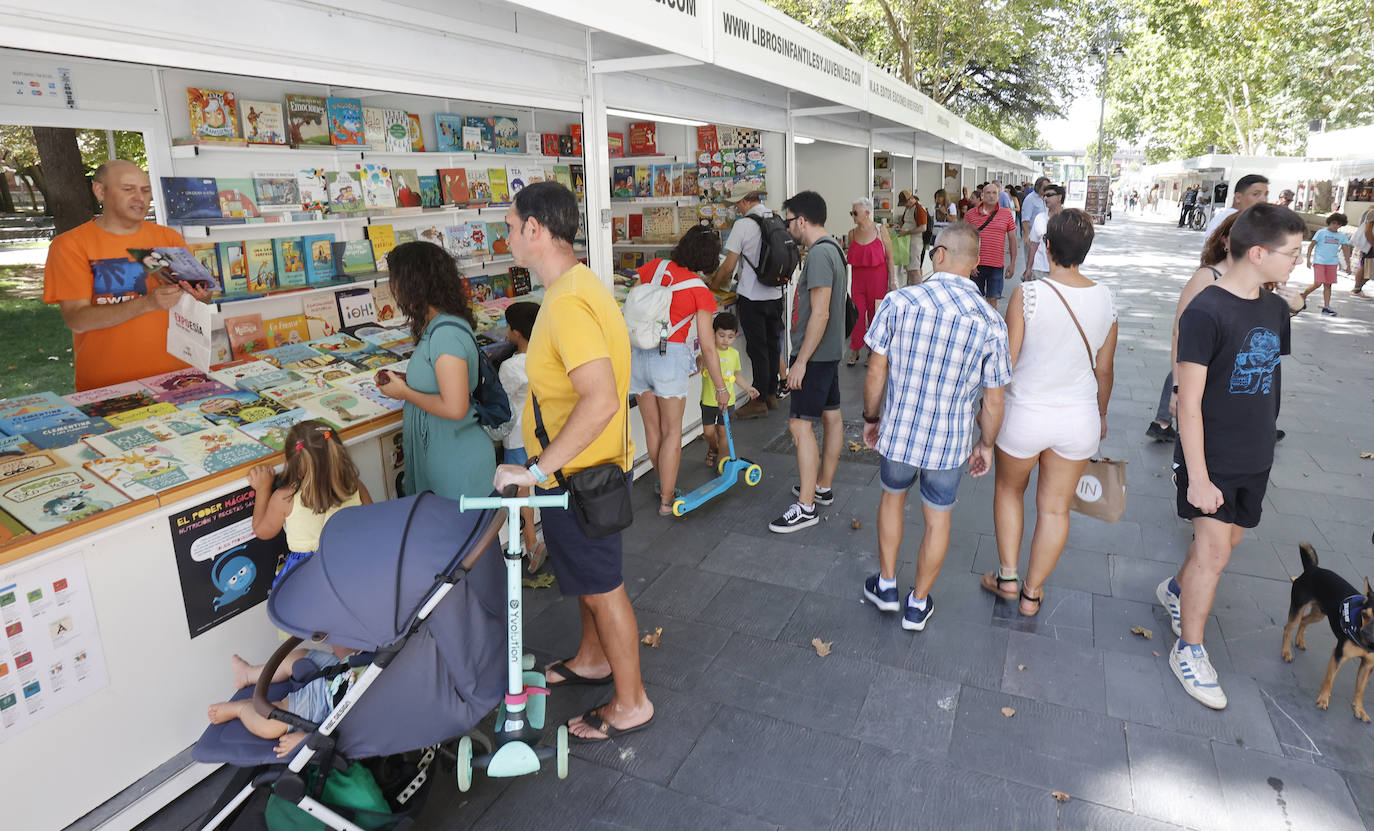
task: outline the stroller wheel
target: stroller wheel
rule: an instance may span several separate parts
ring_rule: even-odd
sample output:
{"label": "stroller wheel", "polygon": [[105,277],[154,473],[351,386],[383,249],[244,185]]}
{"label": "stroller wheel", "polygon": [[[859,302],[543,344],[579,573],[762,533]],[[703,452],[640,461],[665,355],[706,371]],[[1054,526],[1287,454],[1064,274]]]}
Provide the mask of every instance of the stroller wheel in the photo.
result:
{"label": "stroller wheel", "polygon": [[568,776],[569,762],[569,735],[567,725],[560,725],[557,732],[557,745],[556,768],[558,779],[564,779]]}
{"label": "stroller wheel", "polygon": [[763,473],[761,466],[757,464],[752,464],[745,470],[745,481],[748,486],[753,486],[758,485],[761,481]]}
{"label": "stroller wheel", "polygon": [[471,737],[465,735],[459,740],[456,764],[456,775],[459,792],[467,792],[472,786],[472,762],[473,754]]}

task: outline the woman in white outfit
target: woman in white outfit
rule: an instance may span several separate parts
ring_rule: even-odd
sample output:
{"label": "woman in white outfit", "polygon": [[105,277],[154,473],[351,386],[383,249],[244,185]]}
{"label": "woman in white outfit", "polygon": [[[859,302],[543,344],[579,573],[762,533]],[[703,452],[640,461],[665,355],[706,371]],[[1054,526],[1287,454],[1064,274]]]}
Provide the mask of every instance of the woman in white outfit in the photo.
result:
{"label": "woman in white outfit", "polygon": [[[1091,246],[1094,234],[1092,219],[1082,210],[1068,209],[1050,219],[1043,242],[1049,257],[1049,279],[1022,283],[1012,292],[1006,314],[1013,377],[1006,393],[1004,419],[996,443],[994,514],[1000,570],[982,575],[981,586],[1007,599],[1020,598],[1020,613],[1029,616],[1039,612],[1044,586],[1067,541],[1070,508],[1076,484],[1107,431],[1106,413],[1113,383],[1113,361],[1118,329],[1111,291],[1083,276],[1079,269]],[[1024,518],[1023,499],[1031,473],[1039,465],[1035,526],[1025,578],[1017,573]]]}

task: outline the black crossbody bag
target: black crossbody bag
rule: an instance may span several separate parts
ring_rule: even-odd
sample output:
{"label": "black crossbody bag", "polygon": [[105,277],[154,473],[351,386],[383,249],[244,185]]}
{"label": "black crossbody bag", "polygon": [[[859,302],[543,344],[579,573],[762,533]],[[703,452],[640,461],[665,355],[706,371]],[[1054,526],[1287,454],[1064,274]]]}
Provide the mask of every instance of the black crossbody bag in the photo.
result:
{"label": "black crossbody bag", "polygon": [[[570,507],[581,530],[588,538],[599,539],[618,533],[631,525],[633,520],[629,473],[613,461],[588,468],[565,476],[560,470],[552,472],[556,481],[570,496]],[[546,431],[537,397],[530,391],[537,437],[542,447],[547,448],[550,442]],[[628,456],[629,443],[627,414],[624,447]]]}

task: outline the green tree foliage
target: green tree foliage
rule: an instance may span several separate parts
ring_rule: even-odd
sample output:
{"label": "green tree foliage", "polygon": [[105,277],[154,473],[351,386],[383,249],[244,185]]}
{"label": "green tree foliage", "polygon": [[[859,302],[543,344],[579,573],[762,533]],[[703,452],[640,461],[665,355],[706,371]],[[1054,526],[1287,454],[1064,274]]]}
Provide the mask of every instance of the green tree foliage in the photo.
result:
{"label": "green tree foliage", "polygon": [[[32,128],[24,125],[0,125],[0,166],[11,169],[34,183],[35,187],[43,193],[45,203],[52,204],[47,192],[48,182],[43,173],[40,157]],[[75,131],[75,140],[87,180],[96,168],[110,158],[107,134],[104,130],[85,129]],[[114,131],[115,157],[131,161],[146,169],[147,159],[143,136],[140,132]]]}

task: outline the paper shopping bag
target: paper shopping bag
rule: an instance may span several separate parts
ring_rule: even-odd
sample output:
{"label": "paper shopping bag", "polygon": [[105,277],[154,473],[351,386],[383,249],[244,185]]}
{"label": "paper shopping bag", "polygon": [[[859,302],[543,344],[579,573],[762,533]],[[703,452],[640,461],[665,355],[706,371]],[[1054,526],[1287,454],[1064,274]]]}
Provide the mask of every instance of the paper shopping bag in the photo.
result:
{"label": "paper shopping bag", "polygon": [[1110,523],[1116,523],[1123,515],[1127,502],[1127,485],[1126,462],[1104,458],[1090,460],[1075,489],[1072,510]]}

